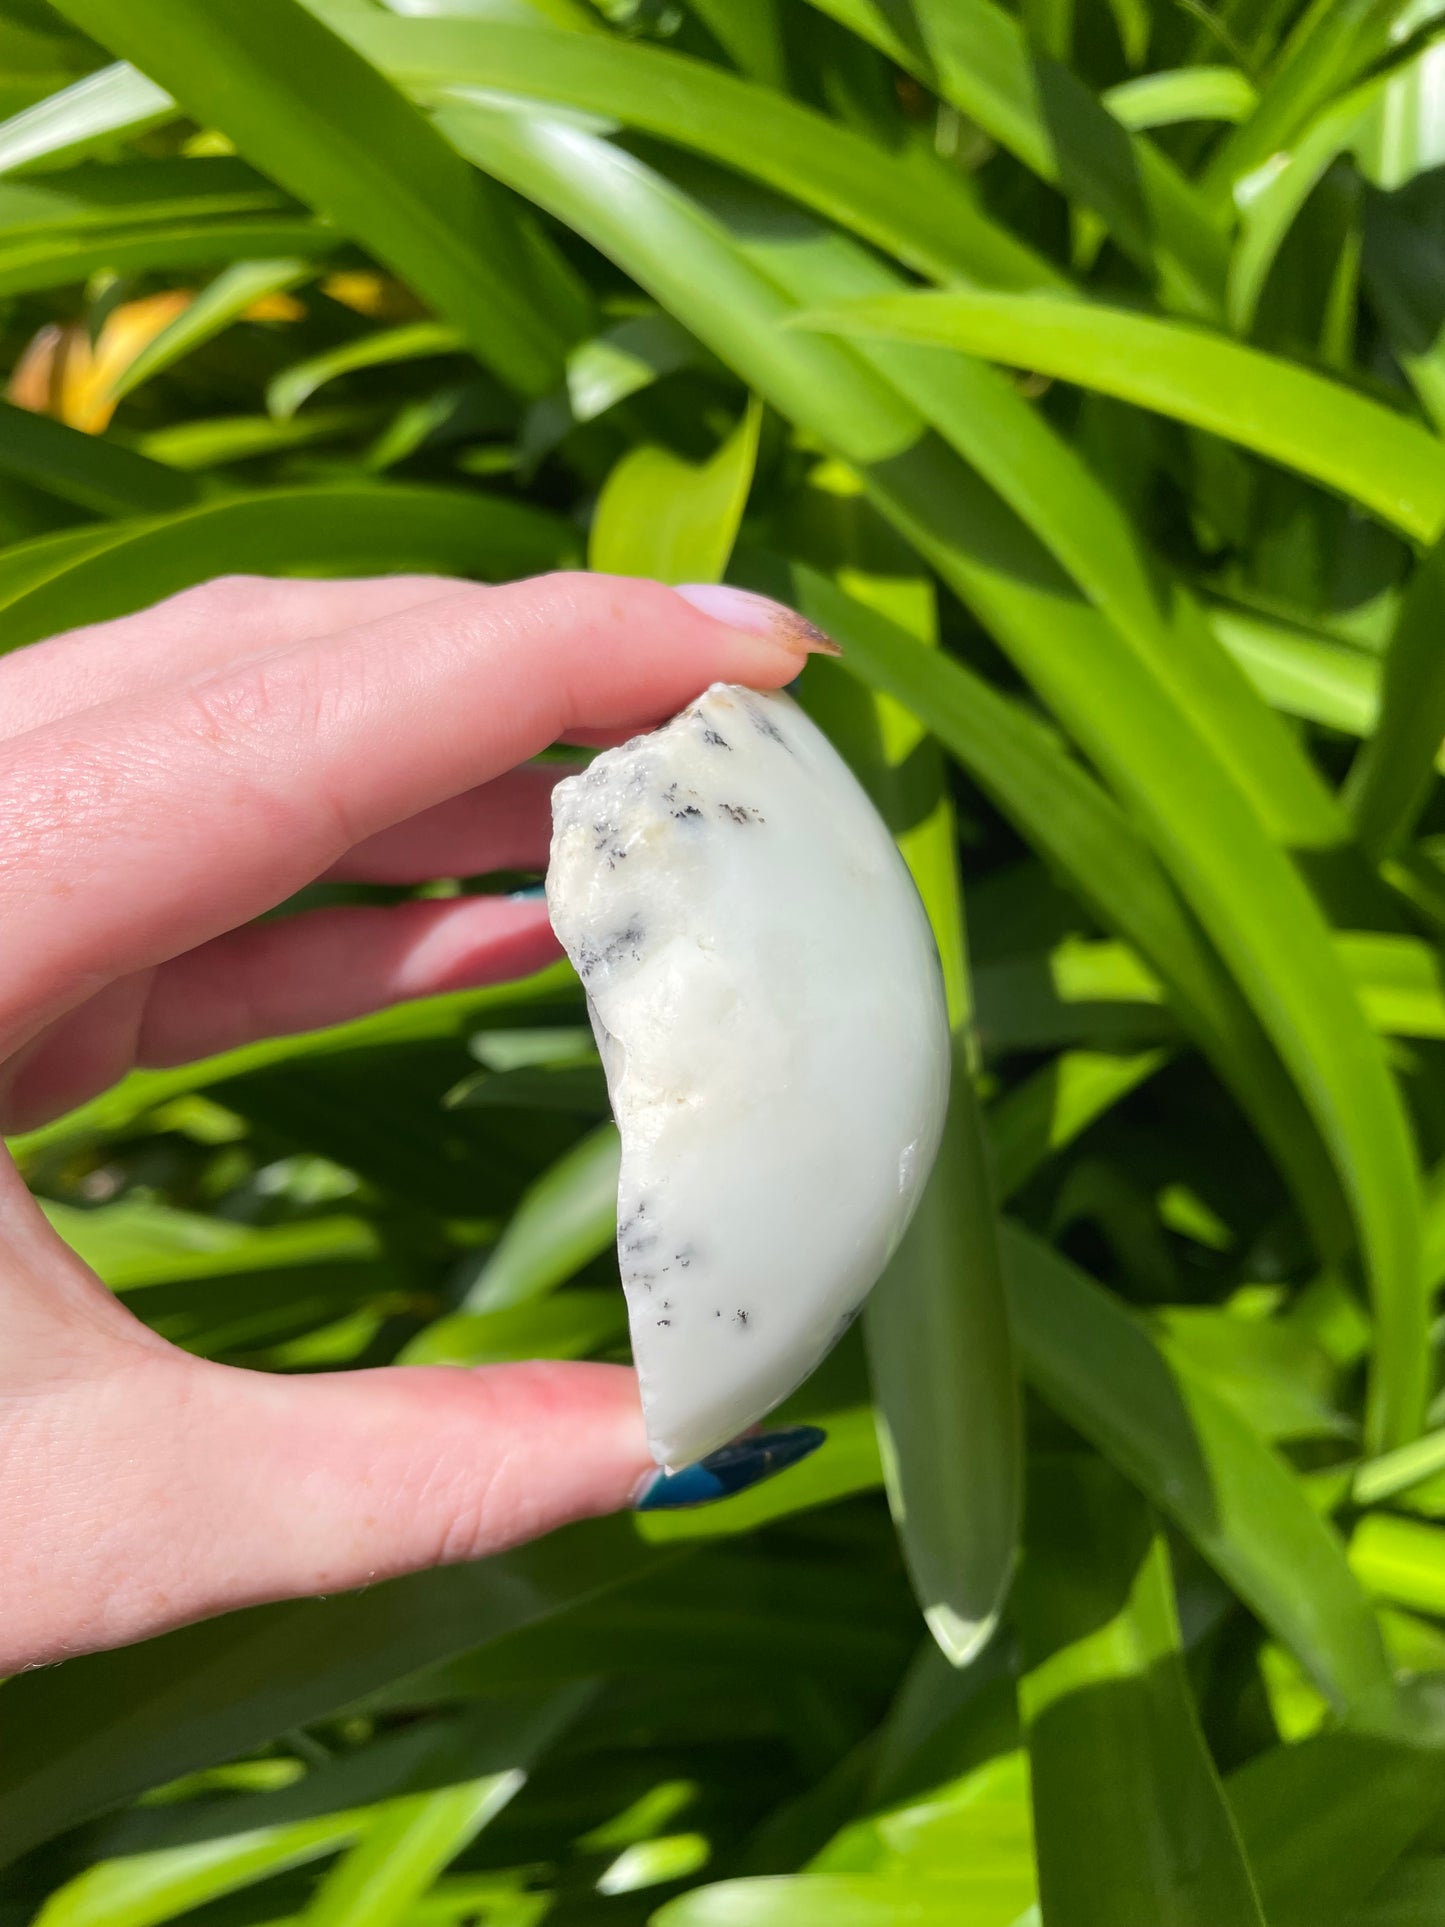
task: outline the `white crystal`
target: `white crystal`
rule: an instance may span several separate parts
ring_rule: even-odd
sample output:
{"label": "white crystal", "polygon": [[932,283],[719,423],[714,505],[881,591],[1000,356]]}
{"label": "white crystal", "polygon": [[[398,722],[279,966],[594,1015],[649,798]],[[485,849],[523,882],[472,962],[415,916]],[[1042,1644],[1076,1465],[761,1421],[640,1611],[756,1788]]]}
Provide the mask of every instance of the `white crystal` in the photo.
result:
{"label": "white crystal", "polygon": [[659,1463],[678,1468],[733,1438],[793,1391],[845,1329],[901,1238],[935,1154],[947,1099],[949,1039],[938,957],[915,887],[881,818],[828,739],[789,698],[718,683],[662,728],[606,753],[556,788],[547,898],[554,927],[584,983],[622,1141],[617,1243],[650,1446]]}

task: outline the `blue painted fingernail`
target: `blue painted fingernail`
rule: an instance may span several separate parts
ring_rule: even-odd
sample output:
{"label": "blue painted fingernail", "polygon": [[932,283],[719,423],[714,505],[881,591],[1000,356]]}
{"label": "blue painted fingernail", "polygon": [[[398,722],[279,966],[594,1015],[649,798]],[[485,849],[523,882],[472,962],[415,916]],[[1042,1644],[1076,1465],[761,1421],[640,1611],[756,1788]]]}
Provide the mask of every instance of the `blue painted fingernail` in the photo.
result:
{"label": "blue painted fingernail", "polygon": [[639,1512],[699,1506],[736,1494],[802,1461],[825,1442],[826,1433],[816,1426],[798,1425],[741,1438],[672,1474],[661,1470],[653,1474],[632,1505]]}
{"label": "blue painted fingernail", "polygon": [[517,901],[537,900],[546,897],[546,886],[544,882],[540,882],[509,893],[510,900]]}

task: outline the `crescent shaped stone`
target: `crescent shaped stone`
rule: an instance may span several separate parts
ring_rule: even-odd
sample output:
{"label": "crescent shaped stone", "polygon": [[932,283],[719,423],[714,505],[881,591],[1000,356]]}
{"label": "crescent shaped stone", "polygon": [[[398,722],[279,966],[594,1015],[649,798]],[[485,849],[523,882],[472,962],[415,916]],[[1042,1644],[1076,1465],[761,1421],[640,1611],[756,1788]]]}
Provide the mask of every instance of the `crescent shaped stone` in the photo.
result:
{"label": "crescent shaped stone", "polygon": [[936,1153],[949,1091],[949,1036],[940,968],[926,914],[885,824],[833,745],[790,698],[718,683],[663,727],[597,757],[586,771],[557,785],[547,892],[552,922],[584,985],[622,1141],[617,1246],[650,1445],[657,1462],[676,1469],[732,1439],[789,1395],[851,1322],[904,1232]]}

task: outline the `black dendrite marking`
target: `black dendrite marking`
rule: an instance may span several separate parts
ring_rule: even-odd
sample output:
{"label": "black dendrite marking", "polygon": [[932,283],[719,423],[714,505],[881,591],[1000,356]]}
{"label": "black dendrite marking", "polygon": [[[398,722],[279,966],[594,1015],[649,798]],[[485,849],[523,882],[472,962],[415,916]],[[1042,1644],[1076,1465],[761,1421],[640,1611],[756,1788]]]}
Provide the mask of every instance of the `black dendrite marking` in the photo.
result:
{"label": "black dendrite marking", "polygon": [[585,980],[600,968],[611,968],[625,960],[640,963],[646,932],[640,922],[632,920],[600,948],[586,940],[579,944],[575,961],[578,974]]}
{"label": "black dendrite marking", "polygon": [[710,746],[721,748],[725,750],[731,750],[731,745],[720,733],[709,727],[704,727],[702,734],[703,741]]}
{"label": "black dendrite marking", "polygon": [[718,808],[721,813],[734,823],[743,824],[760,824],[766,821],[761,813],[746,806],[724,803],[719,803]]}
{"label": "black dendrite marking", "polygon": [[661,794],[663,802],[675,820],[701,819],[703,812],[695,803],[683,801],[680,795],[680,785],[675,781],[668,784]]}

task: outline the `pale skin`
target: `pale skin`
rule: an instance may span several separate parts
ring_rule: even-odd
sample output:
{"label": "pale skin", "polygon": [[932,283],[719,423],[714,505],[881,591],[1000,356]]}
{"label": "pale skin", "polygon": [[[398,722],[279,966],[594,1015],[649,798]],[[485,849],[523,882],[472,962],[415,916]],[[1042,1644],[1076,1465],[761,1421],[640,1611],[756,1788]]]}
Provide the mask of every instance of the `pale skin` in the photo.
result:
{"label": "pale skin", "polygon": [[[413,997],[521,975],[557,955],[542,903],[483,897],[315,911],[261,925],[255,919],[319,876],[400,883],[546,864],[552,772],[521,766],[554,741],[611,742],[669,715],[718,678],[777,688],[797,675],[810,638],[785,610],[738,602],[719,620],[653,582],[557,574],[489,589],[429,576],[321,583],[232,578],[189,590],[151,609],[0,657],[0,978],[0,1128],[25,1131],[106,1088],[133,1066],[171,1066],[259,1038],[332,1024]],[[557,1362],[476,1368],[418,1367],[279,1377],[224,1366],[177,1351],[137,1320],[50,1230],[7,1156],[0,1157],[0,1674],[148,1636],[244,1604],[344,1589],[431,1564],[479,1558],[574,1520],[624,1507],[650,1466],[633,1374],[618,1366]]]}

